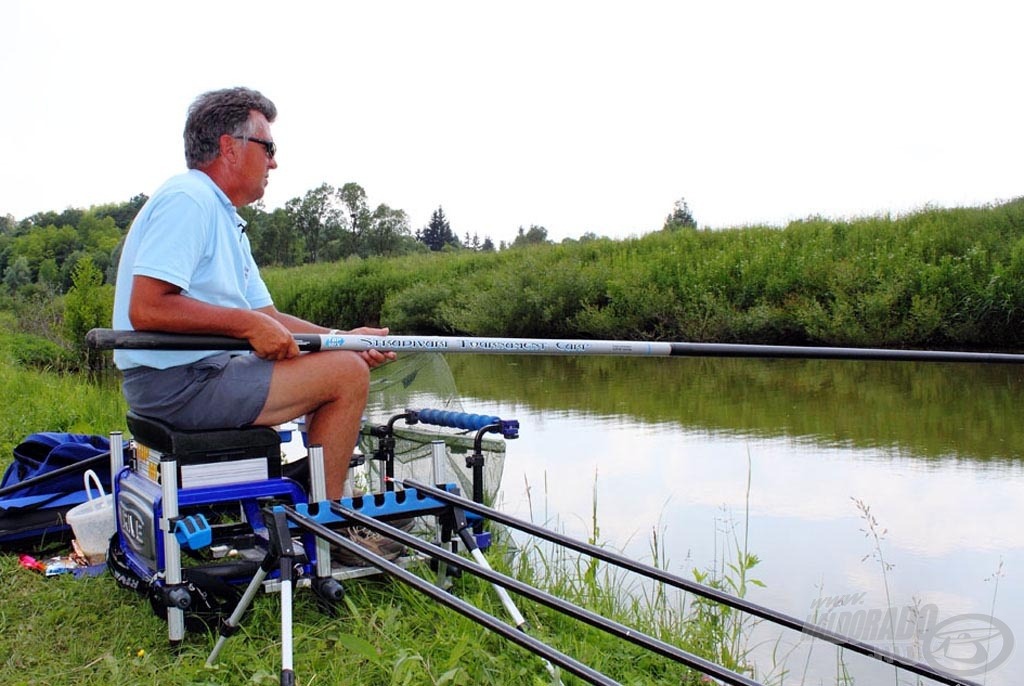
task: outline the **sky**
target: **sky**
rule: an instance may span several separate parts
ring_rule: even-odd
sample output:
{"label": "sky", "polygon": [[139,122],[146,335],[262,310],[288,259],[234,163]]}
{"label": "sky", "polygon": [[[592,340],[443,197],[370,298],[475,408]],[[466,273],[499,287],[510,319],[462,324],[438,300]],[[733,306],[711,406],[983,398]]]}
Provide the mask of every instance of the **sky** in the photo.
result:
{"label": "sky", "polygon": [[405,210],[415,231],[441,206],[455,233],[511,242],[520,227],[544,226],[553,241],[589,233],[621,239],[657,230],[682,197],[701,228],[776,225],[811,216],[845,218],[999,202],[1022,196],[1024,44],[1024,2],[868,1],[855,2],[577,0],[313,2],[214,1],[144,2],[5,0],[0,5],[0,214],[23,218],[36,212],[123,202],[140,193],[151,194],[167,177],[184,170],[181,133],[187,108],[198,93],[241,84],[264,92],[280,110],[272,131],[280,152],[263,202],[268,211],[323,184],[359,183],[371,203]]}

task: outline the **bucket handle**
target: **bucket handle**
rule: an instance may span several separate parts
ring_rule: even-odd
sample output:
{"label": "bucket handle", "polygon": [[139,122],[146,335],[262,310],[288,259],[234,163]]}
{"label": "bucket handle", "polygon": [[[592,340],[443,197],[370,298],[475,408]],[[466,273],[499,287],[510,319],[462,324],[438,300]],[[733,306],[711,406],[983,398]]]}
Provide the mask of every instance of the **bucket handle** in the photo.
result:
{"label": "bucket handle", "polygon": [[91,468],[84,473],[83,481],[89,502],[94,500],[92,489],[90,487],[90,479],[92,482],[99,494],[98,500],[102,500],[105,496],[105,492],[98,476]]}

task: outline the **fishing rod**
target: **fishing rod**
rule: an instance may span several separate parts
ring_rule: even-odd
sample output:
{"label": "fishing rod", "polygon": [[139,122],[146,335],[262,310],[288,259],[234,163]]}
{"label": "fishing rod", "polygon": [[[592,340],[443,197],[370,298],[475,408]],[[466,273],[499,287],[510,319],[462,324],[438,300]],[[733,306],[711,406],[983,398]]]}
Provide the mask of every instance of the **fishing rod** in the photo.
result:
{"label": "fishing rod", "polygon": [[982,686],[976,682],[946,674],[924,663],[913,660],[862,641],[846,637],[838,633],[707,586],[683,578],[653,566],[643,564],[612,551],[562,535],[473,501],[411,479],[399,480],[394,481],[406,488],[411,488],[453,506],[546,540],[652,579],[695,594],[793,630],[800,632],[934,680],[947,686]]}
{"label": "fishing rod", "polygon": [[[1024,354],[1009,353],[805,346],[604,340],[392,335],[385,336],[339,333],[333,334],[293,334],[301,353],[333,350],[454,353],[576,356],[583,355],[651,357],[724,357],[858,360],[1008,364],[1024,364]],[[169,350],[252,350],[248,340],[221,336],[104,329],[92,329],[86,336],[89,346],[96,349]]]}

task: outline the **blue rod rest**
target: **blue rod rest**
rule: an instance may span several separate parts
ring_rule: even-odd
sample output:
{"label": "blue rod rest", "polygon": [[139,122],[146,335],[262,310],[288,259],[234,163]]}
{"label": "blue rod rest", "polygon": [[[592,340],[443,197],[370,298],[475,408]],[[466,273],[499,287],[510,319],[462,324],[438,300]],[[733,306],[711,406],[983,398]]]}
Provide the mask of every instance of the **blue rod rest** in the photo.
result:
{"label": "blue rod rest", "polygon": [[499,417],[495,416],[426,408],[416,411],[416,418],[422,423],[472,431],[476,431],[492,425],[498,425],[502,434],[505,438],[514,438],[518,436],[519,424],[518,420],[503,420]]}

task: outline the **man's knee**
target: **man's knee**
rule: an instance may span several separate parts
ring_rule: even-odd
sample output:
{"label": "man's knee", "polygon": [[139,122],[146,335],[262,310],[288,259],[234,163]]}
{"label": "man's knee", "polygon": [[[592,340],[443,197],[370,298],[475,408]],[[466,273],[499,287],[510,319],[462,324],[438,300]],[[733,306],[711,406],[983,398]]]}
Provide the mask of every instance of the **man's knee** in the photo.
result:
{"label": "man's knee", "polygon": [[343,394],[359,394],[364,395],[368,392],[370,379],[370,371],[368,365],[355,353],[347,351],[335,351],[326,353],[316,353],[326,357],[331,370],[331,380]]}

